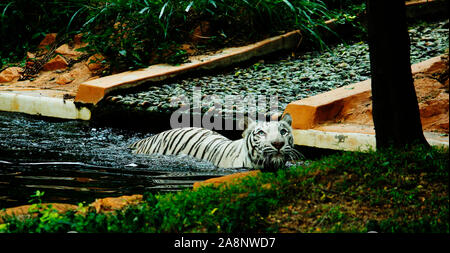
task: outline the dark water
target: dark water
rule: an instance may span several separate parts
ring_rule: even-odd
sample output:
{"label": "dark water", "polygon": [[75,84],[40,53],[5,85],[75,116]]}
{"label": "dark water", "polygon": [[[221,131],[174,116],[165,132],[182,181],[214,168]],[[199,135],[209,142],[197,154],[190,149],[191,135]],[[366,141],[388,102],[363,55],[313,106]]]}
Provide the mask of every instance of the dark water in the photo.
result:
{"label": "dark water", "polygon": [[0,112],[0,208],[27,204],[30,197],[37,190],[46,192],[42,199],[46,202],[80,203],[84,201],[88,203],[98,198],[142,193],[148,191],[155,192],[174,191],[192,187],[194,182],[239,171],[240,170],[220,169],[207,162],[203,162],[187,157],[148,156],[132,154],[126,147],[135,141],[153,135],[148,132],[137,132],[125,129],[93,126],[90,122],[67,120],[57,120],[16,113]]}

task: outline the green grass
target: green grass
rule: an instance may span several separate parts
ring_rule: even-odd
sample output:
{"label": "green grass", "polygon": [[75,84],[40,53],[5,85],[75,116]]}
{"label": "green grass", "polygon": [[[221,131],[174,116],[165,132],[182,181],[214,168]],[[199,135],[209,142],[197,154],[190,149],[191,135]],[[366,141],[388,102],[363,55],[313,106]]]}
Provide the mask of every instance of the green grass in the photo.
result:
{"label": "green grass", "polygon": [[395,150],[391,149],[380,152],[356,153],[347,152],[310,162],[308,166],[294,167],[274,173],[261,173],[255,177],[246,178],[239,184],[216,188],[209,186],[177,193],[157,194],[146,194],[142,203],[111,214],[99,213],[86,207],[80,207],[88,210],[83,215],[72,212],[60,214],[49,208],[36,212],[38,217],[25,219],[10,217],[0,227],[1,232],[64,232],[68,231],[91,232],[282,232],[291,224],[301,224],[294,226],[294,231],[307,232],[366,232],[372,230],[383,232],[449,232],[448,212],[448,150],[429,149],[417,147],[410,150]]}
{"label": "green grass", "polygon": [[[296,218],[303,227],[298,228],[296,232],[310,232],[314,231],[329,232],[349,232],[374,230],[382,232],[449,232],[448,216],[448,151],[431,150],[421,147],[416,147],[410,150],[398,150],[390,149],[383,151],[366,154],[360,153],[347,153],[329,157],[311,164],[315,169],[315,177],[307,176],[307,188],[300,187],[296,206],[304,208]],[[281,217],[279,212],[272,215],[276,217]],[[316,222],[322,219],[329,222]],[[310,204],[304,205],[308,200]]]}

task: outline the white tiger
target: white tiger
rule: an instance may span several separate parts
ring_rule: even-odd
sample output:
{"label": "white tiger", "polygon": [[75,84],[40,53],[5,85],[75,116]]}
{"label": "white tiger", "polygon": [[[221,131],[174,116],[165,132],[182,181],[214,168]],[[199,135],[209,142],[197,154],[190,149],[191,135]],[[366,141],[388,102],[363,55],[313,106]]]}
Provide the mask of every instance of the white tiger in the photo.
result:
{"label": "white tiger", "polygon": [[232,141],[216,132],[207,129],[194,127],[184,128],[178,128],[166,131],[136,142],[129,146],[137,154],[188,155],[203,160],[211,162],[217,167],[226,168],[247,168],[256,169],[273,170],[284,167],[287,161],[299,159],[302,155],[294,148],[292,130],[291,125],[292,119],[289,114],[285,114],[283,118],[279,121],[261,122],[254,122],[248,119],[248,127],[244,130],[242,139]]}

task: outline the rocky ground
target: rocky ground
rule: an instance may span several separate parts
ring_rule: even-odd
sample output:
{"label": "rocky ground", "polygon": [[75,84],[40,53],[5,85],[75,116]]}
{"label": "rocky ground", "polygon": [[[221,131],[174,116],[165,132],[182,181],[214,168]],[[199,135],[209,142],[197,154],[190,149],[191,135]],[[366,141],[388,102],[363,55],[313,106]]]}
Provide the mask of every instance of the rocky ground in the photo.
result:
{"label": "rocky ground", "polygon": [[[287,56],[274,60],[261,60],[249,66],[239,67],[216,74],[211,74],[199,77],[189,77],[182,80],[176,80],[157,86],[149,85],[136,91],[127,91],[123,93],[107,97],[106,103],[113,104],[128,110],[138,110],[150,113],[171,113],[183,105],[192,101],[193,87],[201,87],[201,96],[205,101],[208,95],[216,96],[202,104],[202,111],[211,110],[214,102],[220,105],[224,104],[224,98],[228,95],[240,95],[246,98],[264,96],[267,102],[265,108],[259,107],[259,112],[268,109],[270,97],[278,96],[278,110],[282,112],[289,102],[301,99],[370,78],[370,67],[368,45],[365,41],[350,45],[339,44],[332,47],[330,51],[321,52],[317,51],[306,52],[297,57]],[[409,29],[411,44],[411,60],[412,64],[443,54],[448,47],[449,39],[449,20],[439,22],[416,24]]]}

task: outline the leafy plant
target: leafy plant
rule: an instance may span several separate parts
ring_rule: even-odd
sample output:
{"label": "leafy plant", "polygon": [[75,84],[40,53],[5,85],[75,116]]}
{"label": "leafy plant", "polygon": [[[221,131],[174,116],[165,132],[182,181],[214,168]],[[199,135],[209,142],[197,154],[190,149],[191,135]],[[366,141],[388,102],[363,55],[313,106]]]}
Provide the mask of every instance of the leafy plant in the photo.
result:
{"label": "leafy plant", "polygon": [[[329,29],[323,22],[332,17],[325,4],[319,0],[185,0],[178,1],[170,0],[109,0],[105,1],[93,0],[8,0],[0,3],[0,40],[2,47],[0,54],[3,63],[22,59],[27,51],[33,49],[46,33],[56,32],[61,35],[83,32],[85,41],[89,43],[88,52],[104,54],[115,69],[120,70],[144,67],[157,62],[181,63],[186,60],[186,55],[179,46],[196,38],[199,50],[204,45],[212,49],[256,40],[288,30],[299,29],[307,40],[315,41],[321,47],[326,47],[319,33],[319,28]],[[203,24],[208,27],[205,35],[199,35],[195,32]]]}
{"label": "leafy plant", "polygon": [[31,195],[31,199],[28,201],[31,203],[36,203],[41,204],[42,202],[42,197],[44,196],[45,192],[37,190],[35,193],[36,194]]}
{"label": "leafy plant", "polygon": [[112,61],[112,65],[119,69],[144,67],[151,63],[165,62],[174,63],[180,63],[186,59],[186,54],[181,50],[179,45],[191,41],[195,29],[204,24],[208,24],[209,29],[208,40],[203,40],[199,45],[206,44],[210,47],[220,48],[226,44],[255,40],[284,31],[295,29],[300,29],[307,38],[318,42],[321,47],[326,46],[318,33],[318,27],[328,29],[323,21],[331,17],[324,3],[318,0],[311,1],[303,0],[247,0],[243,1],[227,0],[201,0],[179,1],[168,0],[162,1],[110,0],[96,5],[86,6],[88,16],[82,30],[92,52],[100,52],[106,56]]}
{"label": "leafy plant", "polygon": [[46,33],[53,32],[77,31],[80,27],[83,16],[82,11],[86,4],[95,1],[83,0],[8,0],[0,2],[0,45],[2,45],[0,52],[1,63],[4,64],[23,59],[27,51],[34,49]]}

